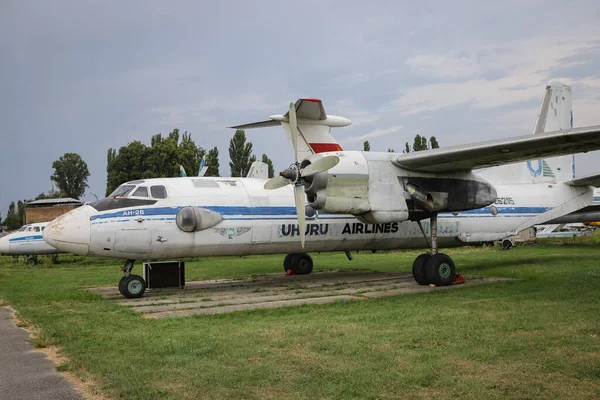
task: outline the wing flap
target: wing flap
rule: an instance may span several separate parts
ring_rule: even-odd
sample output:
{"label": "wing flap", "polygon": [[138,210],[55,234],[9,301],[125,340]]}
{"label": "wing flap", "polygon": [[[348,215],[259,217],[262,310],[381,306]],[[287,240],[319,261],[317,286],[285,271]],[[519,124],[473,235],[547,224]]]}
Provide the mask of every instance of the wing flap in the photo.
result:
{"label": "wing flap", "polygon": [[587,127],[530,135],[438,149],[422,151],[400,155],[393,162],[397,165],[408,170],[422,172],[444,172],[463,171],[509,164],[517,162],[548,157],[592,151],[600,149],[600,125]]}

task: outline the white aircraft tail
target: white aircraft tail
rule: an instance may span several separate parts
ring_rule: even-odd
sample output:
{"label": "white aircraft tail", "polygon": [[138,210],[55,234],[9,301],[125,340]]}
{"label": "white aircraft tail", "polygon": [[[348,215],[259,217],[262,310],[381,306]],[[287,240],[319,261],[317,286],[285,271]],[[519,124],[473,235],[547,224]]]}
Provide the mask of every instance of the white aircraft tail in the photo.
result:
{"label": "white aircraft tail", "polygon": [[269,178],[268,173],[268,164],[264,163],[260,161],[256,161],[254,162],[253,162],[250,168],[246,177],[248,178],[267,179]]}
{"label": "white aircraft tail", "polygon": [[[332,127],[341,127],[350,125],[351,121],[345,118],[326,114],[321,100],[312,98],[304,98],[296,101],[295,106],[298,124],[299,135],[297,145],[299,159],[305,158],[313,154],[332,151],[341,151],[343,150],[339,143],[334,139],[330,132]],[[283,115],[271,115],[268,120],[230,127],[234,129],[249,129],[276,126],[281,125],[290,141],[292,141],[291,131],[289,121],[289,112]]]}
{"label": "white aircraft tail", "polygon": [[[487,169],[480,172],[482,176],[495,182],[510,183],[534,183],[563,181],[573,179],[575,174],[574,154],[545,159],[531,160],[526,162]],[[551,80],[546,87],[544,97],[534,127],[533,134],[569,129],[573,127],[572,98],[572,92],[571,87],[556,80]]]}

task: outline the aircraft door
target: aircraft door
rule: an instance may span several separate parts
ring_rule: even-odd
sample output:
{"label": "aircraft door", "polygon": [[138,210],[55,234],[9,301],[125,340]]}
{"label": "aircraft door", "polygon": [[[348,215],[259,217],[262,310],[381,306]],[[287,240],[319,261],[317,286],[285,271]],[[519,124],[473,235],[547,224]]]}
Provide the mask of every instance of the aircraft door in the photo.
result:
{"label": "aircraft door", "polygon": [[274,221],[263,218],[267,213],[264,211],[268,209],[269,199],[267,196],[251,196],[250,199],[252,219],[252,243],[267,243],[271,242],[272,234],[272,226],[274,225]]}
{"label": "aircraft door", "polygon": [[149,253],[151,242],[151,231],[146,229],[121,229],[116,231],[115,244],[115,251],[138,253]]}

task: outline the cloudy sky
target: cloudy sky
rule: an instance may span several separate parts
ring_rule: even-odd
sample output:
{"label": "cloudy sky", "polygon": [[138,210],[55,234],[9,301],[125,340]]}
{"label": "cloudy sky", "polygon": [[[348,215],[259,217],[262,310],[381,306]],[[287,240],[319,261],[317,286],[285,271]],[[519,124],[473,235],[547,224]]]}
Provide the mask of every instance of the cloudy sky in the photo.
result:
{"label": "cloudy sky", "polygon": [[[372,150],[400,149],[417,134],[435,135],[442,146],[531,133],[547,81],[554,77],[572,85],[575,126],[600,124],[600,6],[597,1],[410,2],[394,1],[236,1],[0,1],[0,208],[4,218],[9,201],[30,198],[50,189],[51,163],[66,152],[78,152],[90,167],[88,200],[104,194],[106,185],[106,152],[109,147],[120,147],[136,139],[148,144],[152,134],[178,129],[191,132],[198,146],[220,148],[221,174],[228,174],[228,141],[234,133],[225,126],[265,119],[269,114],[284,113],[289,102],[304,96],[321,98],[328,113],[352,118],[353,126],[332,131],[345,149],[362,149],[362,141],[369,138]],[[273,159],[277,170],[288,165],[293,154],[280,128],[247,131],[258,157],[264,152]],[[600,171],[595,153],[577,157],[578,175]]]}

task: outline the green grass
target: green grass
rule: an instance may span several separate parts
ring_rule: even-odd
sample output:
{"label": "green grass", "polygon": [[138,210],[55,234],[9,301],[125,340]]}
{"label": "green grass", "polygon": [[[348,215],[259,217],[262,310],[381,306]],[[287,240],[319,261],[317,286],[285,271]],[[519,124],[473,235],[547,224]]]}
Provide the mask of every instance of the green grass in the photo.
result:
{"label": "green grass", "polygon": [[[519,280],[465,288],[360,301],[168,319],[146,319],[140,314],[81,289],[88,286],[116,285],[121,275],[117,261],[69,258],[56,265],[45,264],[32,268],[0,258],[0,297],[15,308],[24,322],[38,327],[41,345],[54,344],[70,359],[58,369],[93,377],[103,394],[122,399],[271,398],[313,399],[386,398],[600,398],[600,248],[597,238],[571,239],[503,251],[498,249],[465,248],[448,251],[466,278],[490,276],[512,277]],[[282,256],[192,259],[186,263],[187,279],[235,278],[282,271]],[[314,254],[315,270],[360,269],[383,271],[409,271],[417,251],[375,254],[361,252],[349,263],[343,254]]]}

